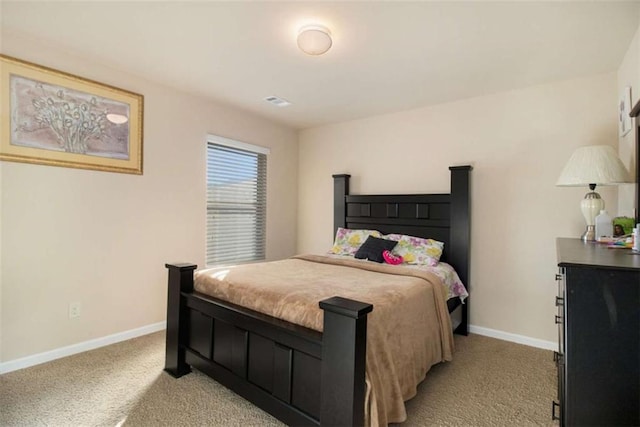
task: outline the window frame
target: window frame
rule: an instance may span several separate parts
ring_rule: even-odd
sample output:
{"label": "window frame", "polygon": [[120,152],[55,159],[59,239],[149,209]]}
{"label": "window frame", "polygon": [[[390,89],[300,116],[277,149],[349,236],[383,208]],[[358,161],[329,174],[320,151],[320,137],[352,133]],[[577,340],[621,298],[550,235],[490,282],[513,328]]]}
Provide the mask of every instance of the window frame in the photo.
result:
{"label": "window frame", "polygon": [[[268,155],[271,153],[269,148],[247,143],[224,137],[208,134],[206,139],[205,152],[205,176],[206,193],[205,202],[206,206],[205,213],[205,266],[211,267],[258,262],[266,260],[267,209]],[[246,152],[257,155],[256,174],[256,191],[260,191],[261,186],[264,193],[257,196],[263,202],[255,202],[262,205],[262,209],[261,213],[256,212],[255,221],[262,221],[259,231],[261,237],[254,240],[246,239],[250,242],[263,245],[261,249],[256,251],[257,257],[246,257],[238,256],[232,259],[216,259],[211,255],[210,240],[214,232],[210,230],[210,216],[209,212],[214,202],[210,200],[209,188],[211,153],[210,145],[215,145],[228,148],[232,150],[237,150]],[[264,169],[262,175],[260,169],[260,156],[264,156]],[[261,178],[264,182],[260,182]]]}

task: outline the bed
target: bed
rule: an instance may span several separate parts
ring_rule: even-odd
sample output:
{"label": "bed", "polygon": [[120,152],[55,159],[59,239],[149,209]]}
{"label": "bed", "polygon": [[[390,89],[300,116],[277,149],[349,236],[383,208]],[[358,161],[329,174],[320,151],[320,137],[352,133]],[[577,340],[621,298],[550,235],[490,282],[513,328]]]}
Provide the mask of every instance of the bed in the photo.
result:
{"label": "bed", "polygon": [[[322,311],[322,331],[283,320],[256,310],[199,292],[194,289],[194,264],[167,264],[169,277],[165,371],[176,378],[189,373],[192,367],[199,370],[289,425],[362,425],[369,422],[365,417],[365,404],[369,398],[365,378],[367,354],[367,319],[375,305],[337,295],[317,301],[318,310]],[[435,239],[445,243],[441,260],[453,266],[463,283],[469,288],[470,191],[469,184],[470,166],[450,167],[452,191],[448,194],[398,195],[349,195],[349,175],[334,175],[334,232],[341,228],[378,230],[385,234],[395,233]],[[456,333],[468,334],[468,298],[463,305],[458,298],[447,300],[445,309],[451,313],[451,321]],[[394,309],[401,314],[403,306]]]}

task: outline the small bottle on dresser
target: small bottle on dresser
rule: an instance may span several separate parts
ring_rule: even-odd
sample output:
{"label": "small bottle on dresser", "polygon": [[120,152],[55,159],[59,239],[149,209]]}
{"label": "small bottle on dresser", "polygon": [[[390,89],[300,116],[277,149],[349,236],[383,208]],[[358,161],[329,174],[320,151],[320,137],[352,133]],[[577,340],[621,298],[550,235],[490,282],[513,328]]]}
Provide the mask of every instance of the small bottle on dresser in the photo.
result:
{"label": "small bottle on dresser", "polygon": [[[613,226],[612,219],[605,210],[601,210],[599,214],[595,218],[595,232],[596,240],[600,242],[610,241],[613,235]],[[609,239],[602,239],[607,238]]]}
{"label": "small bottle on dresser", "polygon": [[633,230],[633,244],[632,251],[635,253],[640,253],[640,224],[639,222]]}

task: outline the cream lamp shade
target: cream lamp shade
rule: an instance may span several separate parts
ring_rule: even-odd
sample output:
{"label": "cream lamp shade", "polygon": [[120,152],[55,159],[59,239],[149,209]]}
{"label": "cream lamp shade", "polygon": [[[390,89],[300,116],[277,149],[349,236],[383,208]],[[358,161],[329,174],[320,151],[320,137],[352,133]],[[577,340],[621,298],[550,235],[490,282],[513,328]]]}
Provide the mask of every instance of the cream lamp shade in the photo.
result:
{"label": "cream lamp shade", "polygon": [[589,186],[591,192],[587,193],[581,203],[581,210],[586,222],[587,228],[581,239],[587,241],[595,241],[594,227],[595,223],[595,218],[604,207],[604,202],[598,193],[594,191],[597,185],[616,185],[621,183],[628,182],[628,173],[613,147],[606,145],[595,145],[593,146],[584,146],[576,149],[565,166],[555,185],[560,186]]}
{"label": "cream lamp shade", "polygon": [[330,32],[326,27],[319,25],[307,25],[300,28],[297,39],[298,47],[305,53],[311,55],[321,55],[327,52],[332,47],[332,40]]}

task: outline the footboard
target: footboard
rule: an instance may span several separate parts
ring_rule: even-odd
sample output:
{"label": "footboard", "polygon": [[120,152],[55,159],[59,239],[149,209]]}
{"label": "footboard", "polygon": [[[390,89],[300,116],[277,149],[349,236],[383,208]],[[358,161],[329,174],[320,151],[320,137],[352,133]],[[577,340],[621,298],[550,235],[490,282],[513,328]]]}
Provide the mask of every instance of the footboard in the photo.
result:
{"label": "footboard", "polygon": [[364,424],[364,404],[367,314],[373,309],[372,305],[337,297],[318,302],[324,311],[324,333],[319,332],[256,312],[194,291],[193,286],[193,273],[196,267],[192,264],[167,264],[169,275],[165,371],[175,377],[185,375],[194,367],[289,425],[328,425],[355,426]]}

